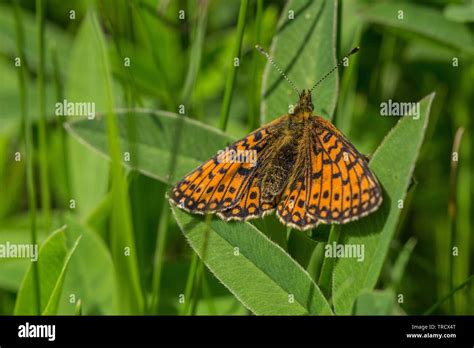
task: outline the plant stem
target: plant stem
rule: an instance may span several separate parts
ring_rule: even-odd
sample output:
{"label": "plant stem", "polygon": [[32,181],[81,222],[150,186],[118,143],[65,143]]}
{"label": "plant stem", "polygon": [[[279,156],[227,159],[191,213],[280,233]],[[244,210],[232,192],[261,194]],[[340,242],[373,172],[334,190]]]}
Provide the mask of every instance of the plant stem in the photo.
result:
{"label": "plant stem", "polygon": [[[28,115],[28,106],[26,81],[27,77],[26,73],[27,69],[24,51],[24,33],[22,24],[21,11],[19,0],[14,1],[14,8],[16,27],[17,41],[17,49],[21,64],[18,68],[18,76],[20,91],[20,104],[25,142],[26,158],[26,173],[30,227],[30,238],[32,246],[37,244],[37,236],[36,213],[37,208],[35,199],[36,195],[36,190],[34,178],[33,161],[34,150],[32,143],[32,130]],[[38,263],[34,261],[32,269],[33,271],[35,307],[37,314],[41,315],[41,302],[40,287]]]}
{"label": "plant stem", "polygon": [[[66,197],[71,198],[71,189],[69,173],[68,166],[68,144],[66,136],[66,131],[64,127],[65,119],[64,117],[58,117],[58,121],[61,145],[61,152],[63,163],[63,167],[65,182],[66,193]],[[64,99],[63,90],[63,83],[62,85],[60,70],[56,46],[52,44],[51,53],[52,57],[53,73],[55,85],[56,98],[59,103]]]}
{"label": "plant stem", "polygon": [[[115,261],[122,269],[118,272],[119,286],[123,302],[122,310],[126,313],[137,314],[143,313],[144,301],[139,275],[130,205],[128,197],[128,187],[121,161],[121,150],[119,140],[119,133],[116,114],[114,112],[114,104],[112,88],[112,82],[106,47],[95,13],[91,11],[91,20],[96,38],[95,39],[100,43],[102,71],[106,94],[106,122],[108,145],[111,161],[113,206],[111,227],[116,229],[112,235],[112,247]],[[124,247],[129,247],[129,255],[124,254]]]}
{"label": "plant stem", "polygon": [[[331,289],[332,275],[334,267],[334,258],[325,258],[323,262],[319,279],[319,286],[324,295],[325,295],[328,299],[331,293]],[[340,236],[340,232],[341,230],[340,226],[334,225],[331,230],[328,241],[328,245],[338,241]]]}
{"label": "plant stem", "polygon": [[[259,120],[260,90],[260,83],[261,79],[258,74],[259,66],[259,52],[255,49],[252,56],[252,82],[250,85],[250,92],[249,115],[249,132],[259,127]],[[263,4],[263,0],[257,0],[257,5],[255,21],[255,44],[261,44],[261,28],[262,20]]]}
{"label": "plant stem", "polygon": [[191,40],[191,48],[189,61],[189,65],[183,90],[182,89],[181,99],[183,104],[187,105],[191,99],[197,77],[199,70],[202,54],[202,50],[207,24],[208,2],[209,1],[206,0],[198,2],[198,18],[196,26],[193,33],[193,40]]}
{"label": "plant stem", "polygon": [[194,289],[191,308],[189,314],[192,315],[196,315],[197,305],[199,301],[199,292],[201,284],[201,280],[203,276],[204,268],[204,261],[206,258],[206,253],[208,245],[210,223],[212,219],[212,215],[208,214],[205,219],[206,229],[205,227],[203,242],[201,252],[201,258],[198,260],[196,272],[195,276],[193,280],[193,289]]}
{"label": "plant stem", "polygon": [[78,316],[82,316],[82,304],[80,299],[79,299],[76,304],[75,309],[75,315]]}
{"label": "plant stem", "polygon": [[[452,293],[454,289],[454,259],[453,250],[457,243],[456,237],[457,223],[456,217],[457,213],[457,192],[458,170],[458,161],[451,160],[451,166],[449,188],[448,215],[451,223],[450,240],[450,252],[451,254],[449,266],[450,273],[449,284],[450,293]],[[464,131],[463,127],[457,129],[451,152],[459,154],[460,145]],[[454,314],[454,297],[451,297],[449,304],[451,314]]]}
{"label": "plant stem", "polygon": [[205,274],[203,274],[202,280],[204,296],[207,302],[208,308],[210,315],[217,315],[217,309],[213,301],[213,300],[210,287],[207,278]]}
{"label": "plant stem", "polygon": [[423,313],[423,315],[430,315],[442,304],[447,300],[452,298],[454,294],[458,291],[462,289],[466,286],[473,280],[474,280],[474,275],[472,275],[456,287],[451,290],[448,294],[439,300],[431,307],[428,310]]}
{"label": "plant stem", "polygon": [[[241,50],[245,25],[245,20],[247,9],[248,4],[248,0],[241,0],[238,20],[237,27],[237,37],[234,46],[231,69],[230,73],[228,76],[226,83],[224,96],[224,100],[222,105],[220,121],[220,127],[223,131],[226,129],[229,116],[230,106],[232,100],[232,96],[235,84],[237,69],[240,64],[240,60]],[[237,66],[234,62],[235,58],[239,59],[239,63]]]}
{"label": "plant stem", "polygon": [[167,237],[169,215],[170,209],[168,203],[164,202],[162,210],[160,214],[160,219],[158,227],[158,235],[155,249],[154,266],[152,282],[152,298],[150,306],[152,313],[159,314],[159,305],[161,285],[161,280],[164,261],[165,249],[165,245]]}
{"label": "plant stem", "polygon": [[189,310],[191,299],[194,282],[196,275],[197,267],[199,259],[198,254],[194,252],[193,251],[192,256],[191,264],[186,283],[184,295],[185,302],[180,314],[183,315],[187,314]]}
{"label": "plant stem", "polygon": [[204,268],[204,262],[202,258],[198,264],[196,275],[194,283],[194,293],[193,295],[191,308],[189,314],[189,315],[193,316],[196,315],[197,310],[197,306],[199,302],[200,290],[202,283]]}
{"label": "plant stem", "polygon": [[[152,298],[150,306],[151,311],[158,314],[159,308],[160,293],[161,283],[161,276],[164,262],[165,246],[168,230],[168,223],[170,212],[170,207],[168,202],[164,202],[160,213],[160,217],[158,229],[158,235],[156,243],[155,251],[154,266],[152,282]],[[185,115],[181,115],[177,120],[173,140],[174,138],[173,150],[168,172],[168,181],[173,180],[177,161],[177,154],[178,154],[181,141],[183,124]]]}
{"label": "plant stem", "polygon": [[49,230],[51,222],[51,204],[49,184],[48,171],[47,140],[46,125],[45,94],[44,61],[44,4],[42,0],[36,0],[36,11],[38,55],[38,70],[37,83],[38,103],[39,119],[38,124],[39,146],[39,160],[40,176],[41,198],[41,204],[44,217],[46,230]]}

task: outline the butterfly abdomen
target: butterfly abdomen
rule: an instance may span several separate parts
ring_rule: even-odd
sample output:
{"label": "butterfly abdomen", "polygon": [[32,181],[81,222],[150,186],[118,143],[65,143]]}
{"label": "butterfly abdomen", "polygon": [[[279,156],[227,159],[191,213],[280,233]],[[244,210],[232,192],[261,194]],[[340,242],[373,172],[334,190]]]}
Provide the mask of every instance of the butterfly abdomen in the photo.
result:
{"label": "butterfly abdomen", "polygon": [[262,180],[262,200],[268,202],[273,201],[275,197],[281,193],[287,184],[291,173],[296,161],[298,148],[298,142],[295,136],[287,139],[278,147],[271,160],[271,162]]}

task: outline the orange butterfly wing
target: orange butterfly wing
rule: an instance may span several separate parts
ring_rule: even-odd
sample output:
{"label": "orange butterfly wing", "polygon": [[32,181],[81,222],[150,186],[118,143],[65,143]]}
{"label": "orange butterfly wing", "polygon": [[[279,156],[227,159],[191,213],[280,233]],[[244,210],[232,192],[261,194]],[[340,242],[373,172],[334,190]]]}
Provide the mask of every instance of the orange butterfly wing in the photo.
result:
{"label": "orange butterfly wing", "polygon": [[368,214],[378,208],[382,202],[382,190],[375,176],[370,169],[365,159],[345,137],[345,136],[330,123],[321,117],[315,116],[312,131],[310,156],[311,171],[308,175],[308,204],[308,214],[325,223],[344,223],[355,220]]}
{"label": "orange butterfly wing", "polygon": [[[261,215],[264,210],[273,209],[268,205],[259,205],[260,197],[259,187],[256,186],[259,171],[265,163],[266,159],[270,153],[272,141],[280,128],[281,124],[285,123],[287,116],[283,116],[269,124],[258,129],[229,146],[229,150],[240,151],[256,151],[256,163],[220,161],[218,154],[187,175],[174,187],[169,195],[169,199],[171,203],[189,212],[200,214],[222,212],[219,216],[226,219],[252,217]],[[233,206],[238,206],[234,211]]]}
{"label": "orange butterfly wing", "polygon": [[312,124],[306,128],[300,151],[301,158],[289,182],[277,207],[277,214],[281,222],[289,226],[303,230],[316,227],[319,222],[328,223],[344,223],[355,220],[368,214],[378,208],[382,201],[382,193],[379,183],[369,168],[364,158],[344,136],[332,124],[320,117],[316,116],[311,119]]}
{"label": "orange butterfly wing", "polygon": [[248,189],[246,189],[237,204],[226,210],[216,213],[219,217],[225,220],[246,220],[263,216],[268,213],[272,212],[275,208],[275,202],[266,202],[262,200],[261,190],[259,182],[260,176],[259,171],[254,178],[249,182]]}
{"label": "orange butterfly wing", "polygon": [[277,207],[277,216],[282,223],[296,229],[304,230],[314,228],[318,225],[318,220],[309,214],[307,210],[308,205],[307,200],[308,187],[305,179],[306,177],[306,168],[303,168],[303,171],[292,180],[287,186],[284,191],[281,199]]}

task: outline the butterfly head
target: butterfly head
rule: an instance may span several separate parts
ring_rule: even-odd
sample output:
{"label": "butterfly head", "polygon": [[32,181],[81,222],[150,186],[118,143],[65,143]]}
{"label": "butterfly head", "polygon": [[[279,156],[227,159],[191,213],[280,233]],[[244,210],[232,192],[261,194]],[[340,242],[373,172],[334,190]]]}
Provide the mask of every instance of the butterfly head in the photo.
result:
{"label": "butterfly head", "polygon": [[312,113],[314,106],[312,102],[311,90],[303,90],[301,94],[299,96],[299,100],[295,107],[294,112],[295,114],[299,113],[304,112]]}

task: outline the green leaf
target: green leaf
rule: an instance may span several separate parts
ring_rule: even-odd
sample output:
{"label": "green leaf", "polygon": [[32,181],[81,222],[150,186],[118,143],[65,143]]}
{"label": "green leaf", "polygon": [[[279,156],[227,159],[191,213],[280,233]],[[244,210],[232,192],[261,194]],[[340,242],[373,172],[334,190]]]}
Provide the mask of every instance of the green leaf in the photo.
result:
{"label": "green leaf", "polygon": [[[120,133],[119,137],[123,151],[136,149],[136,153],[131,152],[131,157],[136,156],[137,169],[143,174],[167,183],[173,183],[191,170],[197,167],[219,150],[224,148],[234,140],[227,135],[213,128],[188,118],[164,111],[136,111],[129,113],[134,120],[137,134],[135,142],[131,144],[127,135],[127,124],[124,114],[116,113]],[[98,117],[94,121],[83,120],[66,124],[67,130],[80,141],[89,145],[103,155],[108,156],[107,136],[105,130],[105,123],[103,117]],[[177,154],[177,163],[175,173],[172,179],[167,177],[173,150],[176,126],[182,127],[181,142]],[[131,163],[125,161],[125,166]]]}
{"label": "green leaf", "polygon": [[[84,102],[93,103],[96,112],[104,111],[106,102],[106,92],[101,76],[101,69],[100,42],[96,38],[90,14],[82,22],[73,44],[71,56],[67,71],[68,71],[65,95],[66,102]],[[83,216],[87,215],[98,204],[108,188],[108,164],[101,158],[74,140],[69,138],[67,146],[69,160],[68,165],[71,187],[71,193],[75,201],[77,211]],[[85,167],[89,170],[81,170]]]}
{"label": "green leaf", "polygon": [[416,244],[416,240],[412,236],[406,243],[401,250],[392,268],[390,273],[391,283],[391,287],[395,290],[397,290],[399,286],[405,271],[407,265],[414,248]]}
{"label": "green leaf", "polygon": [[[31,262],[29,258],[4,258],[0,257],[0,289],[5,289],[13,292],[17,292],[28,269]],[[31,240],[30,233],[29,218],[28,214],[22,214],[9,219],[2,221],[0,229],[0,245],[15,244],[30,244]],[[38,229],[37,242],[40,243],[48,236],[47,229],[43,215],[39,214],[37,218],[37,225]],[[60,225],[58,217],[54,215],[52,225],[56,226]]]}
{"label": "green leaf", "polygon": [[42,314],[43,315],[53,315],[57,314],[60,299],[63,288],[64,280],[67,268],[68,268],[70,260],[81,238],[80,236],[76,241],[72,247],[68,252],[65,257],[64,262],[57,280],[46,306]]}
{"label": "green leaf", "polygon": [[[330,306],[307,272],[282,249],[271,241],[253,225],[241,222],[235,223],[218,220],[212,220],[208,226],[202,218],[192,216],[178,209],[172,209],[179,225],[193,249],[202,257],[203,252],[202,243],[206,243],[204,262],[211,271],[239,300],[243,304],[255,314],[277,315],[291,315],[314,314],[328,315],[332,313]],[[292,302],[291,295],[295,296]]]}
{"label": "green leaf", "polygon": [[[71,258],[79,242],[80,238],[76,239],[72,247],[68,248],[65,231],[66,225],[51,234],[45,241],[39,250],[38,259],[39,279],[40,289],[41,313],[47,315],[52,315],[56,314],[66,272]],[[14,313],[16,315],[32,315],[36,314],[34,310],[35,306],[34,277],[32,263],[30,266],[23,280],[18,293]]]}
{"label": "green leaf", "polygon": [[[73,315],[75,312],[75,306],[80,299],[81,303],[81,310],[83,315],[110,315],[117,314],[117,297],[116,280],[114,274],[114,267],[110,253],[105,244],[99,237],[80,224],[71,216],[66,216],[66,222],[68,227],[66,233],[69,244],[76,239],[82,238],[70,261],[69,269],[64,280],[63,291],[59,304],[58,314],[65,315]],[[71,303],[71,294],[75,295],[75,303]]]}
{"label": "green leaf", "polygon": [[391,290],[384,290],[382,291],[377,291],[362,293],[357,299],[354,306],[354,315],[393,315],[395,310],[395,293]]}
{"label": "green leaf", "polygon": [[450,4],[445,7],[443,12],[445,17],[451,20],[458,22],[474,22],[474,2],[468,0],[463,4]]}
{"label": "green leaf", "polygon": [[[281,16],[276,34],[273,39],[269,54],[300,90],[310,88],[336,64],[336,26],[337,2],[333,0],[323,1],[299,0],[293,0],[288,2]],[[289,84],[285,81],[274,67],[268,62],[264,73],[263,82],[262,124],[288,113],[289,105],[297,102],[298,96]],[[315,112],[331,120],[336,104],[338,83],[337,74],[333,73],[327,78],[313,94],[313,103],[315,107]]]}
{"label": "green leaf", "polygon": [[303,232],[296,230],[292,229],[288,237],[288,252],[302,267],[306,269],[313,253],[317,245],[317,242],[310,238]]}
{"label": "green leaf", "polygon": [[368,9],[363,15],[367,21],[409,31],[426,37],[448,46],[453,47],[459,50],[474,53],[473,37],[467,27],[462,24],[452,22],[445,18],[442,13],[433,9],[409,3],[394,3],[386,2],[377,4]]}
{"label": "green leaf", "polygon": [[403,117],[385,138],[375,153],[370,163],[384,191],[384,201],[378,211],[356,222],[342,226],[339,243],[364,246],[364,262],[357,262],[353,259],[347,258],[338,259],[334,268],[333,281],[333,302],[337,314],[350,314],[355,300],[363,291],[369,291],[373,289],[378,279],[394,233],[401,210],[398,207],[399,201],[404,199],[422,142],[428,122],[431,104],[434,97],[434,92],[420,101],[420,112],[418,120],[412,117]]}

